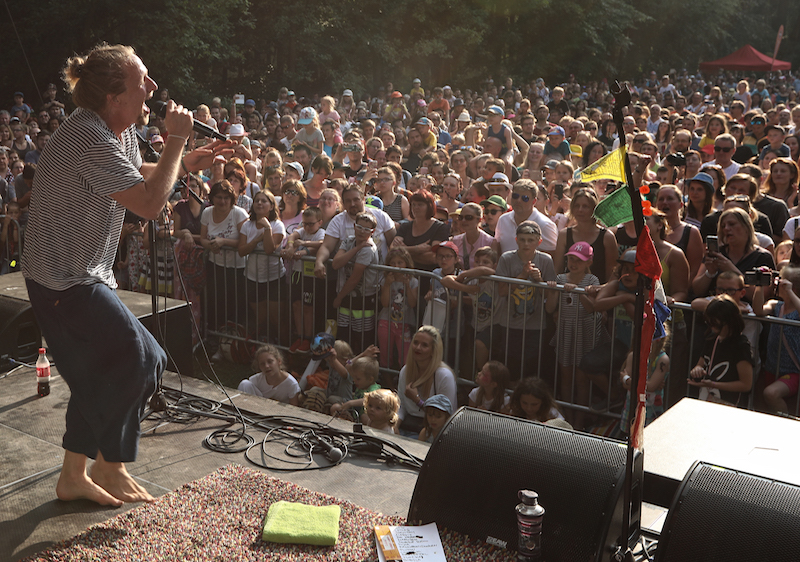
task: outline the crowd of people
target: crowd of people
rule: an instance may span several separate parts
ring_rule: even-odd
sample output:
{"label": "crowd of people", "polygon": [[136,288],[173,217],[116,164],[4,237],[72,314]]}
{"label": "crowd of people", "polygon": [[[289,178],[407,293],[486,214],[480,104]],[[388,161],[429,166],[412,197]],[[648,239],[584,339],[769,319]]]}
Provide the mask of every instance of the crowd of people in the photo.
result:
{"label": "crowd of people", "polygon": [[[481,371],[474,377],[479,389],[469,402],[526,413],[525,399],[504,403],[498,391],[530,376],[545,376],[559,401],[589,407],[596,392],[612,403],[629,389],[633,302],[635,233],[632,224],[604,225],[593,216],[596,205],[620,186],[615,180],[581,181],[581,171],[624,144],[628,149],[636,183],[648,185],[654,213],[647,219],[664,272],[662,282],[665,301],[689,303],[708,324],[693,331],[688,311],[674,311],[668,326],[669,345],[655,345],[647,397],[655,413],[687,392],[684,373],[706,398],[744,406],[759,380],[758,405],[772,411],[790,411],[800,377],[798,327],[786,325],[783,338],[769,331],[760,347],[757,322],[732,318],[745,312],[799,320],[794,286],[800,281],[798,162],[800,158],[800,78],[780,73],[761,79],[723,74],[713,76],[651,73],[633,84],[633,99],[618,130],[610,113],[614,101],[607,82],[576,83],[575,78],[550,89],[541,78],[517,88],[510,78],[497,85],[489,79],[476,91],[443,85],[427,91],[417,79],[405,93],[388,84],[371,93],[299,97],[284,87],[273,101],[248,99],[225,108],[218,97],[196,108],[193,117],[236,142],[232,155],[217,155],[209,169],[186,175],[183,190],[157,222],[157,241],[176,250],[162,253],[157,279],[159,292],[190,300],[197,319],[213,331],[234,318],[256,318],[245,330],[299,353],[311,352],[314,336],[335,318],[339,335],[358,355],[378,344],[373,359],[378,366],[401,371],[398,379],[380,381],[400,391],[399,419],[419,434],[425,424],[408,424],[409,415],[422,419],[431,396],[445,394],[451,409],[457,405],[454,382],[436,369],[459,363],[485,369],[498,362],[509,374],[507,379]],[[13,270],[39,155],[66,116],[56,88],[48,86],[46,102],[35,113],[19,91],[11,111],[0,111],[0,188],[5,214],[2,231],[5,271]],[[121,287],[136,291],[152,291],[144,220],[127,212],[114,272]],[[144,155],[164,152],[169,135],[162,117],[152,115],[135,123]],[[270,384],[282,385],[279,351],[271,347],[256,363]],[[421,326],[424,310],[445,307],[437,327]],[[443,356],[420,362],[420,338],[430,348],[442,347]],[[185,143],[188,150],[206,145],[211,139],[195,132]],[[584,408],[564,413],[573,425],[584,427]],[[691,358],[688,341],[706,336],[706,345]],[[520,283],[486,280],[489,275],[518,279]],[[783,268],[777,285],[767,272]],[[298,401],[299,388],[280,395]],[[670,370],[673,374],[668,397],[663,394]],[[211,296],[204,311],[201,305],[203,292]]]}

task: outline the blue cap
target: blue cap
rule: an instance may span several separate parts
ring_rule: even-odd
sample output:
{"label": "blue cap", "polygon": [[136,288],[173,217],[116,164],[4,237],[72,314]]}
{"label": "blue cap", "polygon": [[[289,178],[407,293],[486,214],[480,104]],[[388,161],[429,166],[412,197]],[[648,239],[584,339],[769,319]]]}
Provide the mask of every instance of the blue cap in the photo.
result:
{"label": "blue cap", "polygon": [[453,411],[452,404],[448,397],[442,394],[436,394],[427,399],[424,403],[424,407],[432,407],[436,408],[445,412],[449,415],[452,415]]}
{"label": "blue cap", "polygon": [[254,100],[252,99],[247,99],[244,105],[247,106],[252,106],[254,107],[256,105]]}
{"label": "blue cap", "polygon": [[372,195],[367,195],[365,198],[365,206],[375,208],[380,210],[384,210],[383,201],[379,197]]}
{"label": "blue cap", "polygon": [[703,172],[699,172],[699,173],[689,180],[689,182],[698,181],[704,183],[708,185],[713,189],[714,184],[713,179],[708,173]]}
{"label": "blue cap", "polygon": [[499,106],[497,105],[491,105],[487,110],[488,113],[492,113],[498,115],[504,116],[505,114],[504,110]]}

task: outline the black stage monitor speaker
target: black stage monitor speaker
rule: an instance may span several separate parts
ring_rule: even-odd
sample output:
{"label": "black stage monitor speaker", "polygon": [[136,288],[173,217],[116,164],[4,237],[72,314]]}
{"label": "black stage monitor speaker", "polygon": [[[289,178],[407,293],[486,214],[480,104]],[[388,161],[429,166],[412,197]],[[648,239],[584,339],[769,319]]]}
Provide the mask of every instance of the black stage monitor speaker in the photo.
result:
{"label": "black stage monitor speaker", "polygon": [[696,462],[688,472],[678,489],[665,521],[657,547],[656,562],[678,561],[683,562],[789,561],[796,562],[800,557],[800,487],[742,472],[728,469],[702,462]]}
{"label": "black stage monitor speaker", "polygon": [[[620,442],[471,408],[461,408],[449,420],[430,449],[419,475],[408,515],[411,524],[436,522],[438,526],[466,534],[473,538],[513,550],[517,550],[517,527],[515,507],[519,502],[517,494],[519,489],[530,489],[538,492],[540,504],[545,508],[542,539],[543,559],[549,562],[581,562],[609,560],[622,530],[623,489],[627,448]],[[634,458],[634,475],[633,504],[629,542],[631,546],[639,539],[643,458],[638,452]]]}
{"label": "black stage monitor speaker", "polygon": [[7,370],[11,366],[7,360],[8,356],[22,362],[31,363],[35,362],[38,354],[38,350],[42,344],[42,336],[29,302],[9,297],[0,297],[0,370]]}

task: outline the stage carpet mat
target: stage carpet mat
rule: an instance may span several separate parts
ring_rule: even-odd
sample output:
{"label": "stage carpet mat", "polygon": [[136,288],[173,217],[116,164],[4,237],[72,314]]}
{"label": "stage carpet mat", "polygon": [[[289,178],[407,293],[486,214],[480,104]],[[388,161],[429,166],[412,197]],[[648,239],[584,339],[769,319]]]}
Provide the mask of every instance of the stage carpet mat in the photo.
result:
{"label": "stage carpet mat", "polygon": [[[80,534],[24,560],[29,561],[97,561],[110,562],[191,560],[196,562],[279,561],[344,561],[353,562],[378,560],[372,530],[376,524],[403,525],[404,519],[398,516],[386,516],[267,475],[259,471],[236,465],[229,465],[146,504],[89,528]],[[338,544],[332,548],[301,545],[284,545],[261,541],[261,531],[268,508],[272,503],[281,500],[317,505],[339,504],[342,508]],[[445,553],[449,562],[486,560],[513,561],[515,553],[472,541],[466,536],[440,529]]]}

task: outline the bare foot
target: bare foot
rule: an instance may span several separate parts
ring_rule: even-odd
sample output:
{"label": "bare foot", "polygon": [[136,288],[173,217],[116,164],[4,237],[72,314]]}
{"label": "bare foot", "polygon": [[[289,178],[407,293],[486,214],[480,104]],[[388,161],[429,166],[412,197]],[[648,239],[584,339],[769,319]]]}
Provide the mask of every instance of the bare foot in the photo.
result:
{"label": "bare foot", "polygon": [[113,496],[90,479],[85,472],[81,475],[69,476],[62,471],[57,484],[56,491],[57,497],[64,501],[71,501],[81,499],[86,499],[97,503],[103,505],[118,507],[122,505],[123,501]]}
{"label": "bare foot", "polygon": [[99,453],[97,460],[92,467],[91,472],[91,480],[115,498],[124,502],[153,502],[155,498],[134,480],[127,471],[123,463],[111,463],[104,460]]}

